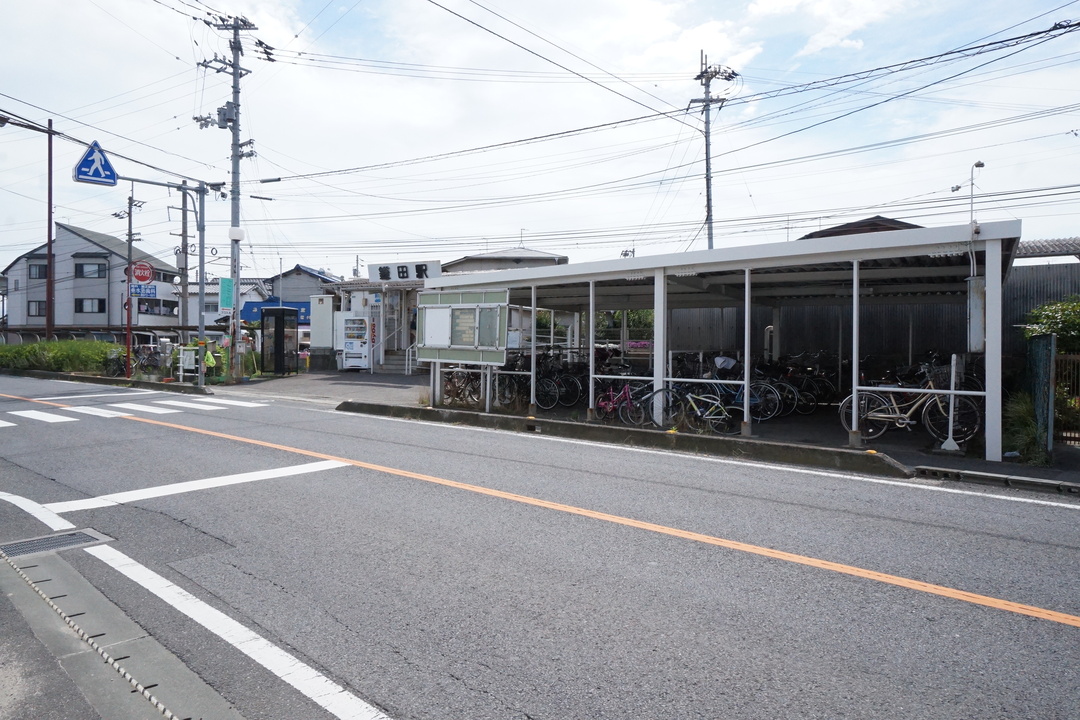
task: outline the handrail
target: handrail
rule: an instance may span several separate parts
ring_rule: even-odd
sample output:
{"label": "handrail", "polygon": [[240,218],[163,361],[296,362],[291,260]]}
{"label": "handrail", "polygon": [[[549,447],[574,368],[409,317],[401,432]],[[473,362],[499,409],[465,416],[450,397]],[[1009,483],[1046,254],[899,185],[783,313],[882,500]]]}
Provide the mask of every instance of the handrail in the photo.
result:
{"label": "handrail", "polygon": [[372,346],[370,351],[369,374],[374,374],[377,354],[378,349],[388,340],[393,337],[403,329],[400,326],[393,331],[389,333],[383,338]]}

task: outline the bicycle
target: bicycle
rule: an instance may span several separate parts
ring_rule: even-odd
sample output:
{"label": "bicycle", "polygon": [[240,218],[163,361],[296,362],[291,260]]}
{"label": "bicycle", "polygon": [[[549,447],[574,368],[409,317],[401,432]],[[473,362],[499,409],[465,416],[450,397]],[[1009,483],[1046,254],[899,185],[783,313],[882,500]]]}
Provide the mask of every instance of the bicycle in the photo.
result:
{"label": "bicycle", "polygon": [[445,404],[450,405],[458,404],[468,406],[472,406],[479,403],[481,392],[479,374],[462,369],[447,372],[443,382],[443,399]]}
{"label": "bicycle", "polygon": [[724,405],[720,397],[706,394],[702,395],[687,391],[683,396],[678,416],[680,425],[698,433],[703,433],[708,430],[725,435],[735,435],[741,432],[744,415],[742,406]]}
{"label": "bicycle", "polygon": [[594,411],[597,418],[602,421],[611,420],[617,415],[624,424],[633,425],[641,425],[644,421],[645,410],[635,400],[635,391],[641,393],[641,385],[635,387],[630,381],[624,381],[621,388],[616,392],[615,383],[611,383],[596,397]]}
{"label": "bicycle", "polygon": [[118,377],[126,375],[127,369],[126,359],[118,353],[110,352],[104,363],[104,371],[107,377]]}
{"label": "bicycle", "polygon": [[[947,375],[948,369],[923,364],[917,373],[925,378],[919,385],[908,386],[909,391],[905,393],[902,385],[882,387],[876,391],[859,391],[858,423],[861,434],[868,440],[877,439],[891,427],[907,428],[920,422],[913,418],[919,413],[922,425],[935,440],[942,443],[949,438],[949,396],[937,394],[919,393],[919,389],[938,389],[935,380],[942,382]],[[954,396],[952,438],[957,443],[967,442],[977,434],[982,426],[982,413],[977,403],[967,396]],[[852,428],[852,396],[849,395],[840,405],[839,412],[843,426],[850,432]]]}

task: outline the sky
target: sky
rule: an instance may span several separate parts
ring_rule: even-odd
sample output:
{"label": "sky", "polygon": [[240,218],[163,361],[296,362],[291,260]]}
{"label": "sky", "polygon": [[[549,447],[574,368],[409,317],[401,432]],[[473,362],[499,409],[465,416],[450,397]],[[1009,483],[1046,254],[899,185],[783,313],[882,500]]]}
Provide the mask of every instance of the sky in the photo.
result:
{"label": "sky", "polygon": [[[240,136],[256,154],[240,162],[241,275],[267,278],[298,263],[346,277],[383,262],[449,261],[473,254],[525,247],[582,262],[707,249],[706,146],[702,66],[721,73],[711,83],[710,143],[714,248],[792,241],[811,231],[880,214],[927,227],[1020,218],[1025,240],[1077,237],[1080,230],[1080,1],[838,0],[549,0],[541,4],[514,0],[38,0],[0,5],[0,115],[39,128],[54,121],[53,200],[56,221],[125,238],[128,195],[142,203],[131,216],[140,249],[174,265],[181,242],[180,193],[152,183],[231,183],[230,131],[192,119],[212,115],[231,98],[231,79],[219,59],[230,59],[228,18],[245,17],[254,28],[242,33]],[[9,123],[0,129],[0,270],[46,240],[48,189],[47,135]],[[206,204],[207,277],[228,276],[230,201],[218,195]],[[73,182],[72,172],[93,140],[101,145],[119,176],[148,181],[107,187]]]}

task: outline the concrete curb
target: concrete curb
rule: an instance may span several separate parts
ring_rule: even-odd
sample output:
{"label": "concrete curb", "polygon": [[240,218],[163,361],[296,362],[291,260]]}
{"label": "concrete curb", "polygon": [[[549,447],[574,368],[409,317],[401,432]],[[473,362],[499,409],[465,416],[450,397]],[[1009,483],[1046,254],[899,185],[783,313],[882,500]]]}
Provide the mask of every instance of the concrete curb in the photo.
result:
{"label": "concrete curb", "polygon": [[336,407],[337,411],[466,425],[517,432],[536,433],[601,442],[763,462],[778,463],[863,474],[902,478],[912,477],[915,472],[884,454],[867,451],[793,444],[743,438],[688,434],[596,424],[501,415],[441,408],[397,406],[345,400]]}
{"label": "concrete curb", "polygon": [[76,381],[84,383],[157,390],[186,394],[195,394],[208,395],[213,393],[208,387],[199,388],[198,386],[172,382],[168,383],[119,378],[78,373],[29,370],[0,369],[0,374],[45,379]]}
{"label": "concrete curb", "polygon": [[916,466],[915,471],[915,476],[944,480],[968,482],[1018,488],[1062,494],[1080,494],[1080,483],[1069,482],[977,471],[951,469],[923,466]]}

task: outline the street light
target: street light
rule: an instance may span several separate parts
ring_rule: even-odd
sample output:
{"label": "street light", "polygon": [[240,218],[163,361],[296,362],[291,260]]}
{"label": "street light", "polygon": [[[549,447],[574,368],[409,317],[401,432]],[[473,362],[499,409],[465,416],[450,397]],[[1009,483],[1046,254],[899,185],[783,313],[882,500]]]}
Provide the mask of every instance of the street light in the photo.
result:
{"label": "street light", "polygon": [[971,168],[970,187],[970,221],[973,233],[979,232],[976,228],[974,218],[974,206],[973,202],[974,190],[974,170],[977,168],[982,168],[986,166],[981,160],[975,162]]}

